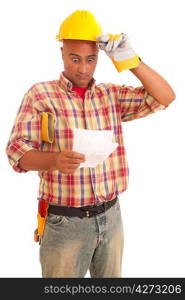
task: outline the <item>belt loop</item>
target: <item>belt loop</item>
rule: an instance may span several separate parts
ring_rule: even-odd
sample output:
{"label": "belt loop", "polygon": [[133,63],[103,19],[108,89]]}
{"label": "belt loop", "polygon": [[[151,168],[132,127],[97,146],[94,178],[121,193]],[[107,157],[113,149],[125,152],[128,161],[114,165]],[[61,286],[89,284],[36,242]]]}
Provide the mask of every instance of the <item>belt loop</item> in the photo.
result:
{"label": "belt loop", "polygon": [[103,203],[104,213],[106,210],[107,206],[107,202],[105,200]]}

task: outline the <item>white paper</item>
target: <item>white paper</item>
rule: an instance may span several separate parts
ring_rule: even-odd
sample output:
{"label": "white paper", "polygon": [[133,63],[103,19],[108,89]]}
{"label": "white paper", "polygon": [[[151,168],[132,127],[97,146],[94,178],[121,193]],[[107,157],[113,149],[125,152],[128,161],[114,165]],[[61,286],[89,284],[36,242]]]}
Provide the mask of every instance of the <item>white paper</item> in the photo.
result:
{"label": "white paper", "polygon": [[119,143],[114,143],[112,142],[113,134],[113,130],[92,130],[75,128],[74,130],[73,151],[85,154],[86,160],[85,162],[80,164],[79,168],[91,167],[92,168],[96,167],[99,163],[103,162],[117,147]]}

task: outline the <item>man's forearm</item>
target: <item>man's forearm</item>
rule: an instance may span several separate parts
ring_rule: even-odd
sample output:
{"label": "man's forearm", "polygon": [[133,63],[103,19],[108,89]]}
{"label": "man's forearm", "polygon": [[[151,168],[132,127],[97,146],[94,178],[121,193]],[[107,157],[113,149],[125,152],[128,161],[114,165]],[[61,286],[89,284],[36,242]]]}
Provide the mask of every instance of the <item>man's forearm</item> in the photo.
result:
{"label": "man's forearm", "polygon": [[39,171],[52,170],[56,168],[56,153],[42,152],[41,152],[37,150],[29,150],[19,161],[19,163],[20,167],[26,170],[32,170]]}
{"label": "man's forearm", "polygon": [[169,105],[175,98],[175,94],[173,90],[166,80],[155,71],[151,68],[141,61],[138,67],[134,68],[130,70],[141,82],[149,94],[155,98],[159,103],[165,106]]}

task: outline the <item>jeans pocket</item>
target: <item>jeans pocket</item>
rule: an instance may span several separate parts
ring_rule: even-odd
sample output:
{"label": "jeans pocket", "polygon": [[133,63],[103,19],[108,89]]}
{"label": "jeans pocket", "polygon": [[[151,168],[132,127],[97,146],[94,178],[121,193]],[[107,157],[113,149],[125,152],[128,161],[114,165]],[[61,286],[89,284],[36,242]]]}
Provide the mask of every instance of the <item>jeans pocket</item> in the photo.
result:
{"label": "jeans pocket", "polygon": [[59,225],[67,221],[68,221],[68,217],[60,215],[57,215],[49,213],[46,220],[46,223],[50,225]]}

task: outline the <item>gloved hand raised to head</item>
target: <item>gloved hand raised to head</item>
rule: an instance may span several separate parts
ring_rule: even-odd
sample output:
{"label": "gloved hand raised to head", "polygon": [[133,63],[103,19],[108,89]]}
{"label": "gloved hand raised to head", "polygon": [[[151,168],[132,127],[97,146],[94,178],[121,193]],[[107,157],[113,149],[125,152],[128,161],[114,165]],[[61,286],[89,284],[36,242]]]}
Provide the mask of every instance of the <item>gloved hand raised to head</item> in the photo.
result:
{"label": "gloved hand raised to head", "polygon": [[104,34],[102,35],[97,37],[97,43],[99,48],[105,51],[106,54],[110,57],[114,64],[118,72],[120,72],[127,69],[131,69],[136,67],[140,64],[140,59],[133,50],[130,43],[129,39],[127,35],[122,33],[123,34],[116,35],[108,34]]}

